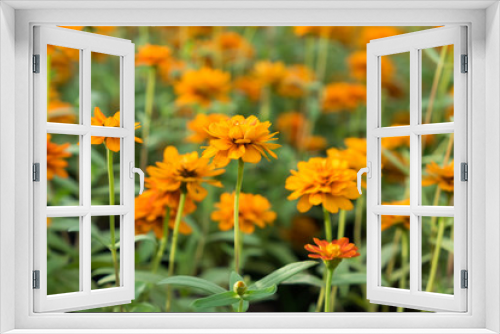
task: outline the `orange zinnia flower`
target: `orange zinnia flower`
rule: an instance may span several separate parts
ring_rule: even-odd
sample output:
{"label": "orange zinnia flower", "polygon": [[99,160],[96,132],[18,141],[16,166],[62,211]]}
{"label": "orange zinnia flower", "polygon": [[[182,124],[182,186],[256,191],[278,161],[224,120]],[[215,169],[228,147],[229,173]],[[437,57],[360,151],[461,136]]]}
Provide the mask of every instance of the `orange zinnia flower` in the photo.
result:
{"label": "orange zinnia flower", "polygon": [[[366,51],[358,51],[351,54],[347,59],[350,72],[350,74],[352,77],[361,81],[366,81],[366,66],[367,64]],[[381,76],[382,83],[386,83],[390,82],[392,78],[395,71],[394,66],[390,60],[386,57],[381,57],[381,61],[382,71]]]}
{"label": "orange zinnia flower", "polygon": [[328,149],[327,152],[328,157],[333,158],[344,160],[348,162],[350,168],[356,171],[366,166],[367,145],[365,138],[345,138],[344,142],[347,148],[345,150],[341,150],[334,148]]}
{"label": "orange zinnia flower", "polygon": [[356,199],[360,196],[356,187],[356,171],[349,169],[348,162],[343,160],[328,158],[315,157],[306,162],[303,161],[298,163],[298,171],[292,170],[292,175],[287,178],[285,188],[293,192],[288,197],[289,200],[299,199],[297,207],[300,212],[306,212],[314,205],[318,205],[322,204],[325,209],[332,213],[337,213],[339,209],[350,210],[353,208],[352,199]]}
{"label": "orange zinnia flower", "polygon": [[71,157],[71,153],[66,151],[70,147],[70,143],[66,143],[61,145],[51,142],[51,135],[47,133],[47,180],[53,180],[54,176],[58,176],[62,178],[67,178],[68,174],[65,168],[69,165],[65,158]]}
{"label": "orange zinnia flower", "polygon": [[285,97],[291,97],[296,98],[305,96],[307,93],[307,89],[308,85],[314,81],[314,73],[310,69],[303,65],[295,65],[286,69],[285,74],[279,85],[277,93]]}
{"label": "orange zinnia flower", "polygon": [[[135,198],[135,234],[145,234],[152,230],[153,230],[157,238],[160,239],[163,235],[163,226],[167,208],[168,206],[171,210],[168,224],[171,229],[174,229],[176,213],[178,209],[179,197],[179,191],[177,194],[157,191],[159,189],[148,189],[139,196]],[[187,200],[184,207],[183,214],[186,215],[193,212],[196,208],[196,206],[192,200]],[[186,223],[182,221],[181,222],[179,230],[181,234],[189,234],[192,232],[192,228]]]}
{"label": "orange zinnia flower", "polygon": [[270,133],[269,128],[271,125],[270,121],[261,122],[253,115],[246,118],[240,115],[236,115],[230,119],[210,124],[207,130],[208,134],[213,137],[203,153],[203,158],[209,158],[214,157],[215,166],[226,166],[232,159],[237,160],[241,158],[244,162],[258,163],[263,155],[268,161],[267,153],[277,160],[277,156],[272,150],[281,146],[281,145],[269,142],[277,140],[274,136],[279,132]]}
{"label": "orange zinnia flower", "polygon": [[253,77],[249,76],[244,76],[246,77],[241,77],[236,79],[233,84],[235,89],[240,92],[247,96],[251,101],[256,101],[260,100],[262,91],[262,82],[257,79]]}
{"label": "orange zinnia flower", "polygon": [[322,103],[322,110],[326,112],[337,112],[345,110],[350,111],[354,111],[359,106],[365,103],[366,99],[366,89],[365,85],[359,84],[353,84],[345,82],[339,83],[332,83],[326,86],[323,92]]}
{"label": "orange zinnia flower", "polygon": [[280,132],[285,134],[286,138],[293,146],[310,151],[320,150],[326,147],[327,143],[326,138],[319,136],[314,136],[308,135],[310,125],[305,116],[301,113],[292,111],[293,112],[281,113],[279,116],[276,124],[277,128]]}
{"label": "orange zinnia flower", "polygon": [[207,129],[211,123],[215,123],[223,120],[227,120],[229,117],[226,115],[214,113],[212,114],[204,114],[198,113],[195,118],[187,123],[187,128],[193,132],[193,134],[186,138],[186,141],[194,143],[202,143],[209,140],[214,138],[208,134]]}
{"label": "orange zinnia flower", "polygon": [[221,182],[210,178],[219,175],[226,171],[222,169],[217,169],[213,163],[209,163],[209,159],[198,156],[198,151],[180,155],[174,146],[167,146],[164,151],[164,160],[161,162],[156,162],[156,166],[151,166],[146,169],[150,177],[147,181],[151,188],[156,188],[162,191],[169,192],[186,191],[189,198],[199,202],[204,199],[207,194],[207,190],[201,185],[205,183],[218,187],[222,187]]}
{"label": "orange zinnia flower", "polygon": [[439,188],[445,191],[450,192],[454,192],[454,161],[451,161],[451,163],[443,167],[441,167],[433,161],[429,164],[427,164],[426,169],[427,176],[424,177],[422,181],[422,186],[428,186],[432,185],[437,184]]}
{"label": "orange zinnia flower", "polygon": [[321,259],[326,262],[333,261],[335,260],[340,261],[345,258],[351,258],[360,256],[360,253],[357,252],[358,248],[352,243],[349,243],[349,239],[345,237],[329,242],[325,240],[321,240],[317,238],[312,238],[317,246],[308,244],[303,247],[308,251],[312,253],[307,256],[316,259]]}
{"label": "orange zinnia flower", "polygon": [[279,62],[261,61],[254,64],[253,75],[257,80],[261,82],[261,84],[267,86],[278,85],[285,76],[286,74],[286,68],[283,62]]}
{"label": "orange zinnia flower", "polygon": [[[253,233],[255,229],[255,226],[262,228],[273,223],[277,216],[275,212],[271,210],[271,204],[264,196],[242,193],[240,193],[239,218],[239,223],[241,231],[248,234]],[[222,193],[219,203],[214,204],[217,210],[211,213],[211,219],[219,222],[219,226],[220,230],[225,231],[232,229],[234,226],[234,193]]]}
{"label": "orange zinnia flower", "polygon": [[[91,118],[91,126],[120,127],[120,111],[116,112],[112,117],[107,117],[101,112],[99,107],[94,107],[94,117]],[[120,150],[120,138],[113,137],[109,137],[91,136],[91,144],[102,144],[104,141],[106,146],[110,151],[117,152]],[[135,137],[135,141],[139,143],[143,143],[142,139]],[[135,122],[135,129],[140,128],[139,122]]]}
{"label": "orange zinnia flower", "polygon": [[[381,218],[381,230],[383,231],[393,226],[399,225],[406,229],[410,230],[410,218],[409,216],[387,215],[382,215]],[[397,201],[382,203],[384,205],[410,205],[410,200],[408,199],[404,199],[406,200]]]}
{"label": "orange zinnia flower", "polygon": [[139,66],[143,65],[150,66],[155,66],[160,64],[165,61],[170,57],[171,53],[170,49],[165,46],[146,44],[146,45],[139,47],[138,51],[136,55],[136,65]]}
{"label": "orange zinnia flower", "polygon": [[187,70],[182,76],[180,81],[175,84],[174,88],[177,95],[176,104],[180,106],[195,104],[198,104],[204,107],[209,107],[214,100],[222,102],[227,102],[229,99],[228,94],[230,90],[230,74],[217,69],[213,69],[205,67],[198,70]]}

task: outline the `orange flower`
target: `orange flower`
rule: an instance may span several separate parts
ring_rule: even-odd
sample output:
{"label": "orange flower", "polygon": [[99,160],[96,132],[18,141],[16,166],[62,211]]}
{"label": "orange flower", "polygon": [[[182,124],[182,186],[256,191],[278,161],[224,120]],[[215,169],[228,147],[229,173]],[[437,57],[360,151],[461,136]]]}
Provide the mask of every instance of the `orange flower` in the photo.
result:
{"label": "orange flower", "polygon": [[47,133],[47,180],[53,180],[54,176],[58,176],[62,178],[67,178],[68,174],[65,168],[69,165],[65,158],[71,157],[71,153],[66,151],[70,147],[70,143],[66,143],[61,145],[51,142],[51,135]]}
{"label": "orange flower", "polygon": [[410,137],[408,136],[398,136],[396,137],[384,137],[381,141],[381,145],[383,149],[391,150],[402,146],[409,147],[410,143]]}
{"label": "orange flower", "polygon": [[180,155],[174,146],[167,146],[164,151],[164,160],[161,162],[156,162],[156,166],[151,166],[146,169],[151,178],[147,179],[150,188],[155,188],[161,191],[169,192],[186,191],[189,198],[199,202],[204,199],[207,194],[207,190],[201,185],[205,183],[218,187],[222,187],[222,183],[210,178],[219,175],[226,171],[222,169],[216,169],[213,163],[209,163],[207,158],[200,158],[197,152],[193,152]]}
{"label": "orange flower", "polygon": [[281,113],[278,118],[276,124],[278,130],[282,133],[284,133],[286,138],[293,146],[310,151],[320,150],[326,147],[327,142],[325,138],[320,136],[312,136],[308,135],[310,124],[302,113],[291,111],[293,112]]}
{"label": "orange flower", "polygon": [[433,161],[429,164],[427,164],[426,169],[427,176],[424,177],[422,181],[422,186],[428,186],[432,185],[437,184],[439,188],[445,191],[450,192],[454,192],[454,161],[451,161],[451,163],[443,167],[441,167]]}
{"label": "orange flower", "polygon": [[187,123],[187,128],[194,133],[185,139],[189,142],[196,143],[202,143],[209,140],[214,138],[208,134],[207,129],[211,123],[215,123],[223,120],[227,120],[229,117],[225,115],[216,113],[210,114],[204,114],[198,113],[195,118]]}
{"label": "orange flower", "polygon": [[170,57],[161,62],[160,61],[158,68],[158,72],[163,81],[167,83],[171,83],[179,78],[182,73],[186,68],[186,64],[183,60],[178,60],[172,57]]}
{"label": "orange flower", "polygon": [[184,73],[180,81],[175,84],[174,88],[177,95],[176,104],[179,106],[198,104],[204,107],[209,107],[214,100],[225,102],[229,101],[228,94],[230,90],[230,74],[217,69],[213,69],[205,67],[198,70],[189,70]]}
{"label": "orange flower", "polygon": [[299,199],[297,206],[299,212],[307,212],[314,205],[318,205],[322,204],[325,209],[332,213],[337,213],[339,209],[350,210],[353,208],[352,200],[360,196],[356,187],[356,171],[349,169],[348,162],[343,160],[328,158],[315,157],[306,162],[302,161],[298,163],[298,171],[291,170],[292,175],[287,178],[285,188],[293,192],[288,197],[289,200]]}
{"label": "orange flower", "polygon": [[356,257],[361,255],[357,252],[358,248],[352,243],[349,243],[349,239],[345,237],[329,242],[325,240],[321,240],[317,238],[312,238],[317,246],[308,244],[303,247],[308,251],[312,253],[307,256],[316,259],[321,259],[326,262],[335,260],[340,261],[345,258],[351,258]]}
{"label": "orange flower", "polygon": [[219,34],[212,40],[202,44],[201,49],[201,53],[211,53],[215,58],[220,57],[223,62],[226,63],[239,62],[245,59],[251,58],[253,56],[254,52],[253,48],[242,36],[235,32],[223,32]]}
{"label": "orange flower", "polygon": [[[350,74],[352,77],[361,81],[366,81],[366,68],[367,62],[366,55],[366,51],[358,51],[351,54],[347,59],[350,72]],[[390,82],[392,78],[395,71],[394,66],[390,60],[386,57],[381,57],[381,65],[383,70],[381,74],[382,76],[382,83],[386,83]]]}
{"label": "orange flower", "polygon": [[311,36],[327,38],[339,41],[341,43],[344,45],[348,45],[352,43],[354,35],[356,31],[356,27],[343,26],[294,26],[294,32],[297,36],[301,37],[306,36]]}
{"label": "orange flower", "polygon": [[[410,226],[410,218],[409,216],[387,215],[382,215],[381,218],[381,230],[383,231],[391,227],[392,226],[400,225],[405,228],[409,230]],[[410,205],[410,200],[408,199],[404,199],[406,200],[397,201],[382,203],[384,205]]]}
{"label": "orange flower", "polygon": [[[275,212],[271,210],[271,205],[267,199],[263,196],[243,193],[240,193],[239,218],[239,222],[241,231],[248,234],[253,233],[255,229],[255,226],[262,228],[273,223],[277,216]],[[219,203],[214,204],[217,210],[211,213],[211,219],[219,222],[219,226],[220,230],[225,231],[232,229],[234,226],[234,193],[222,193]]]}
{"label": "orange flower", "polygon": [[303,65],[295,65],[286,69],[285,75],[281,81],[277,93],[285,97],[291,97],[295,98],[302,97],[307,94],[307,88],[314,80],[314,73],[310,69]]}
{"label": "orange flower", "polygon": [[[157,238],[160,239],[163,235],[163,224],[166,213],[166,207],[170,208],[170,217],[168,225],[172,229],[174,228],[175,218],[178,209],[179,197],[179,191],[177,194],[157,191],[159,189],[149,189],[142,193],[142,194],[135,198],[135,234],[145,234],[152,230],[153,230]],[[184,216],[194,211],[196,207],[192,200],[186,200],[183,212]],[[191,234],[192,229],[188,224],[181,220],[179,231],[183,234]]]}
{"label": "orange flower", "polygon": [[246,77],[241,77],[235,80],[233,84],[235,89],[240,92],[247,96],[250,100],[255,101],[260,100],[262,91],[262,82],[257,79],[250,76],[244,76]]}
{"label": "orange flower", "polygon": [[359,84],[353,84],[345,82],[339,83],[332,83],[326,86],[323,92],[322,103],[322,110],[326,112],[337,112],[345,110],[350,111],[354,111],[359,106],[365,103],[366,99],[366,89],[365,85]]}
{"label": "orange flower", "polygon": [[210,124],[207,130],[208,134],[213,137],[203,153],[203,158],[209,158],[214,157],[215,166],[226,166],[232,159],[237,160],[241,158],[244,162],[258,163],[263,155],[268,160],[267,153],[277,160],[277,156],[272,150],[282,146],[271,142],[278,139],[274,137],[277,133],[270,133],[269,128],[271,125],[270,121],[261,122],[253,115],[246,118],[240,115],[236,115],[230,119]]}
{"label": "orange flower", "polygon": [[74,73],[78,71],[78,65],[80,54],[80,50],[70,48],[48,45],[47,50],[48,63],[50,63],[50,85],[60,85],[65,83],[72,77]]}
{"label": "orange flower", "polygon": [[[99,107],[94,107],[94,117],[91,118],[91,126],[120,127],[120,111],[116,112],[112,117],[107,117],[101,112]],[[102,144],[104,141],[106,146],[110,151],[117,152],[120,150],[120,138],[110,137],[91,136],[91,144]],[[135,141],[142,144],[142,139],[135,137]],[[135,129],[140,128],[139,122],[135,122]]]}
{"label": "orange flower", "polygon": [[165,46],[146,44],[146,45],[139,47],[138,51],[136,55],[136,65],[139,66],[143,65],[150,66],[156,66],[167,60],[170,56],[171,52],[169,48]]}
{"label": "orange flower", "polygon": [[68,123],[72,124],[76,123],[76,117],[77,113],[74,108],[70,103],[57,100],[51,100],[48,104],[47,108],[48,120],[49,122],[64,123]]}
{"label": "orange flower", "polygon": [[348,162],[350,168],[356,171],[362,168],[366,167],[366,157],[367,153],[366,138],[347,138],[343,140],[348,149],[341,150],[334,148],[328,149],[327,152],[328,157],[333,158],[345,160]]}
{"label": "orange flower", "polygon": [[267,86],[278,85],[285,76],[286,74],[286,69],[285,65],[281,62],[260,61],[255,64],[253,71],[253,75],[257,80],[261,82],[262,85]]}
{"label": "orange flower", "polygon": [[373,26],[369,27],[363,27],[360,36],[358,40],[358,46],[365,48],[368,43],[372,40],[398,35],[403,32],[398,28],[389,26]]}

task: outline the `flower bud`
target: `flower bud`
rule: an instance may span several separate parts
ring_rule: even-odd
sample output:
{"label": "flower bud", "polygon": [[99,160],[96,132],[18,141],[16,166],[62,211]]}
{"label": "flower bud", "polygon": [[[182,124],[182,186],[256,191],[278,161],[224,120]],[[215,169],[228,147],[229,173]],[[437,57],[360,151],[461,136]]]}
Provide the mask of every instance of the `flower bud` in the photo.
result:
{"label": "flower bud", "polygon": [[233,286],[233,291],[239,295],[239,296],[243,296],[245,293],[247,289],[245,282],[241,281],[237,281]]}

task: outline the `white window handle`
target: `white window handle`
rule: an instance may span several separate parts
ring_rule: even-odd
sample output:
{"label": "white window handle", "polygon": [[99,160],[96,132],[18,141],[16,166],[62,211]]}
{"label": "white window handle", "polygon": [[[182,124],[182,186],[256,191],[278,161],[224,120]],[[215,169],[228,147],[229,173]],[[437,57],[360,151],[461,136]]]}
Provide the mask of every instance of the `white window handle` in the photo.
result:
{"label": "white window handle", "polygon": [[370,178],[371,178],[371,162],[368,162],[367,164],[368,166],[364,168],[361,168],[357,173],[357,185],[358,191],[361,195],[362,194],[361,187],[361,178],[363,173],[367,173],[367,177]]}
{"label": "white window handle", "polygon": [[144,180],[145,176],[143,171],[139,168],[135,168],[133,162],[130,162],[129,164],[130,178],[133,179],[134,177],[134,173],[135,173],[139,174],[140,180],[140,189],[139,194],[142,194],[144,190]]}

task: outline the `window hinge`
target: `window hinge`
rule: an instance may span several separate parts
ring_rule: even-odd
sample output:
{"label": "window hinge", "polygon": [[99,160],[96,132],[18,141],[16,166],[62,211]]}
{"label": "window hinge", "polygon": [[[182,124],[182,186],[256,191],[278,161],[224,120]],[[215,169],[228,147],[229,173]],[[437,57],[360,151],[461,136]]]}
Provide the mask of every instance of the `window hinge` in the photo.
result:
{"label": "window hinge", "polygon": [[36,54],[34,54],[33,57],[33,73],[40,73],[40,55]]}
{"label": "window hinge", "polygon": [[40,165],[39,163],[35,163],[34,162],[33,167],[32,174],[33,172],[32,179],[35,182],[39,182],[40,180]]}
{"label": "window hinge", "polygon": [[468,164],[466,163],[461,163],[461,181],[468,181]]}
{"label": "window hinge", "polygon": [[467,289],[468,287],[468,271],[466,270],[461,270],[461,288],[463,289]]}
{"label": "window hinge", "polygon": [[32,275],[32,279],[33,283],[32,285],[33,289],[40,289],[40,271],[38,270],[34,270]]}
{"label": "window hinge", "polygon": [[468,73],[468,55],[462,54],[461,57],[461,73]]}

